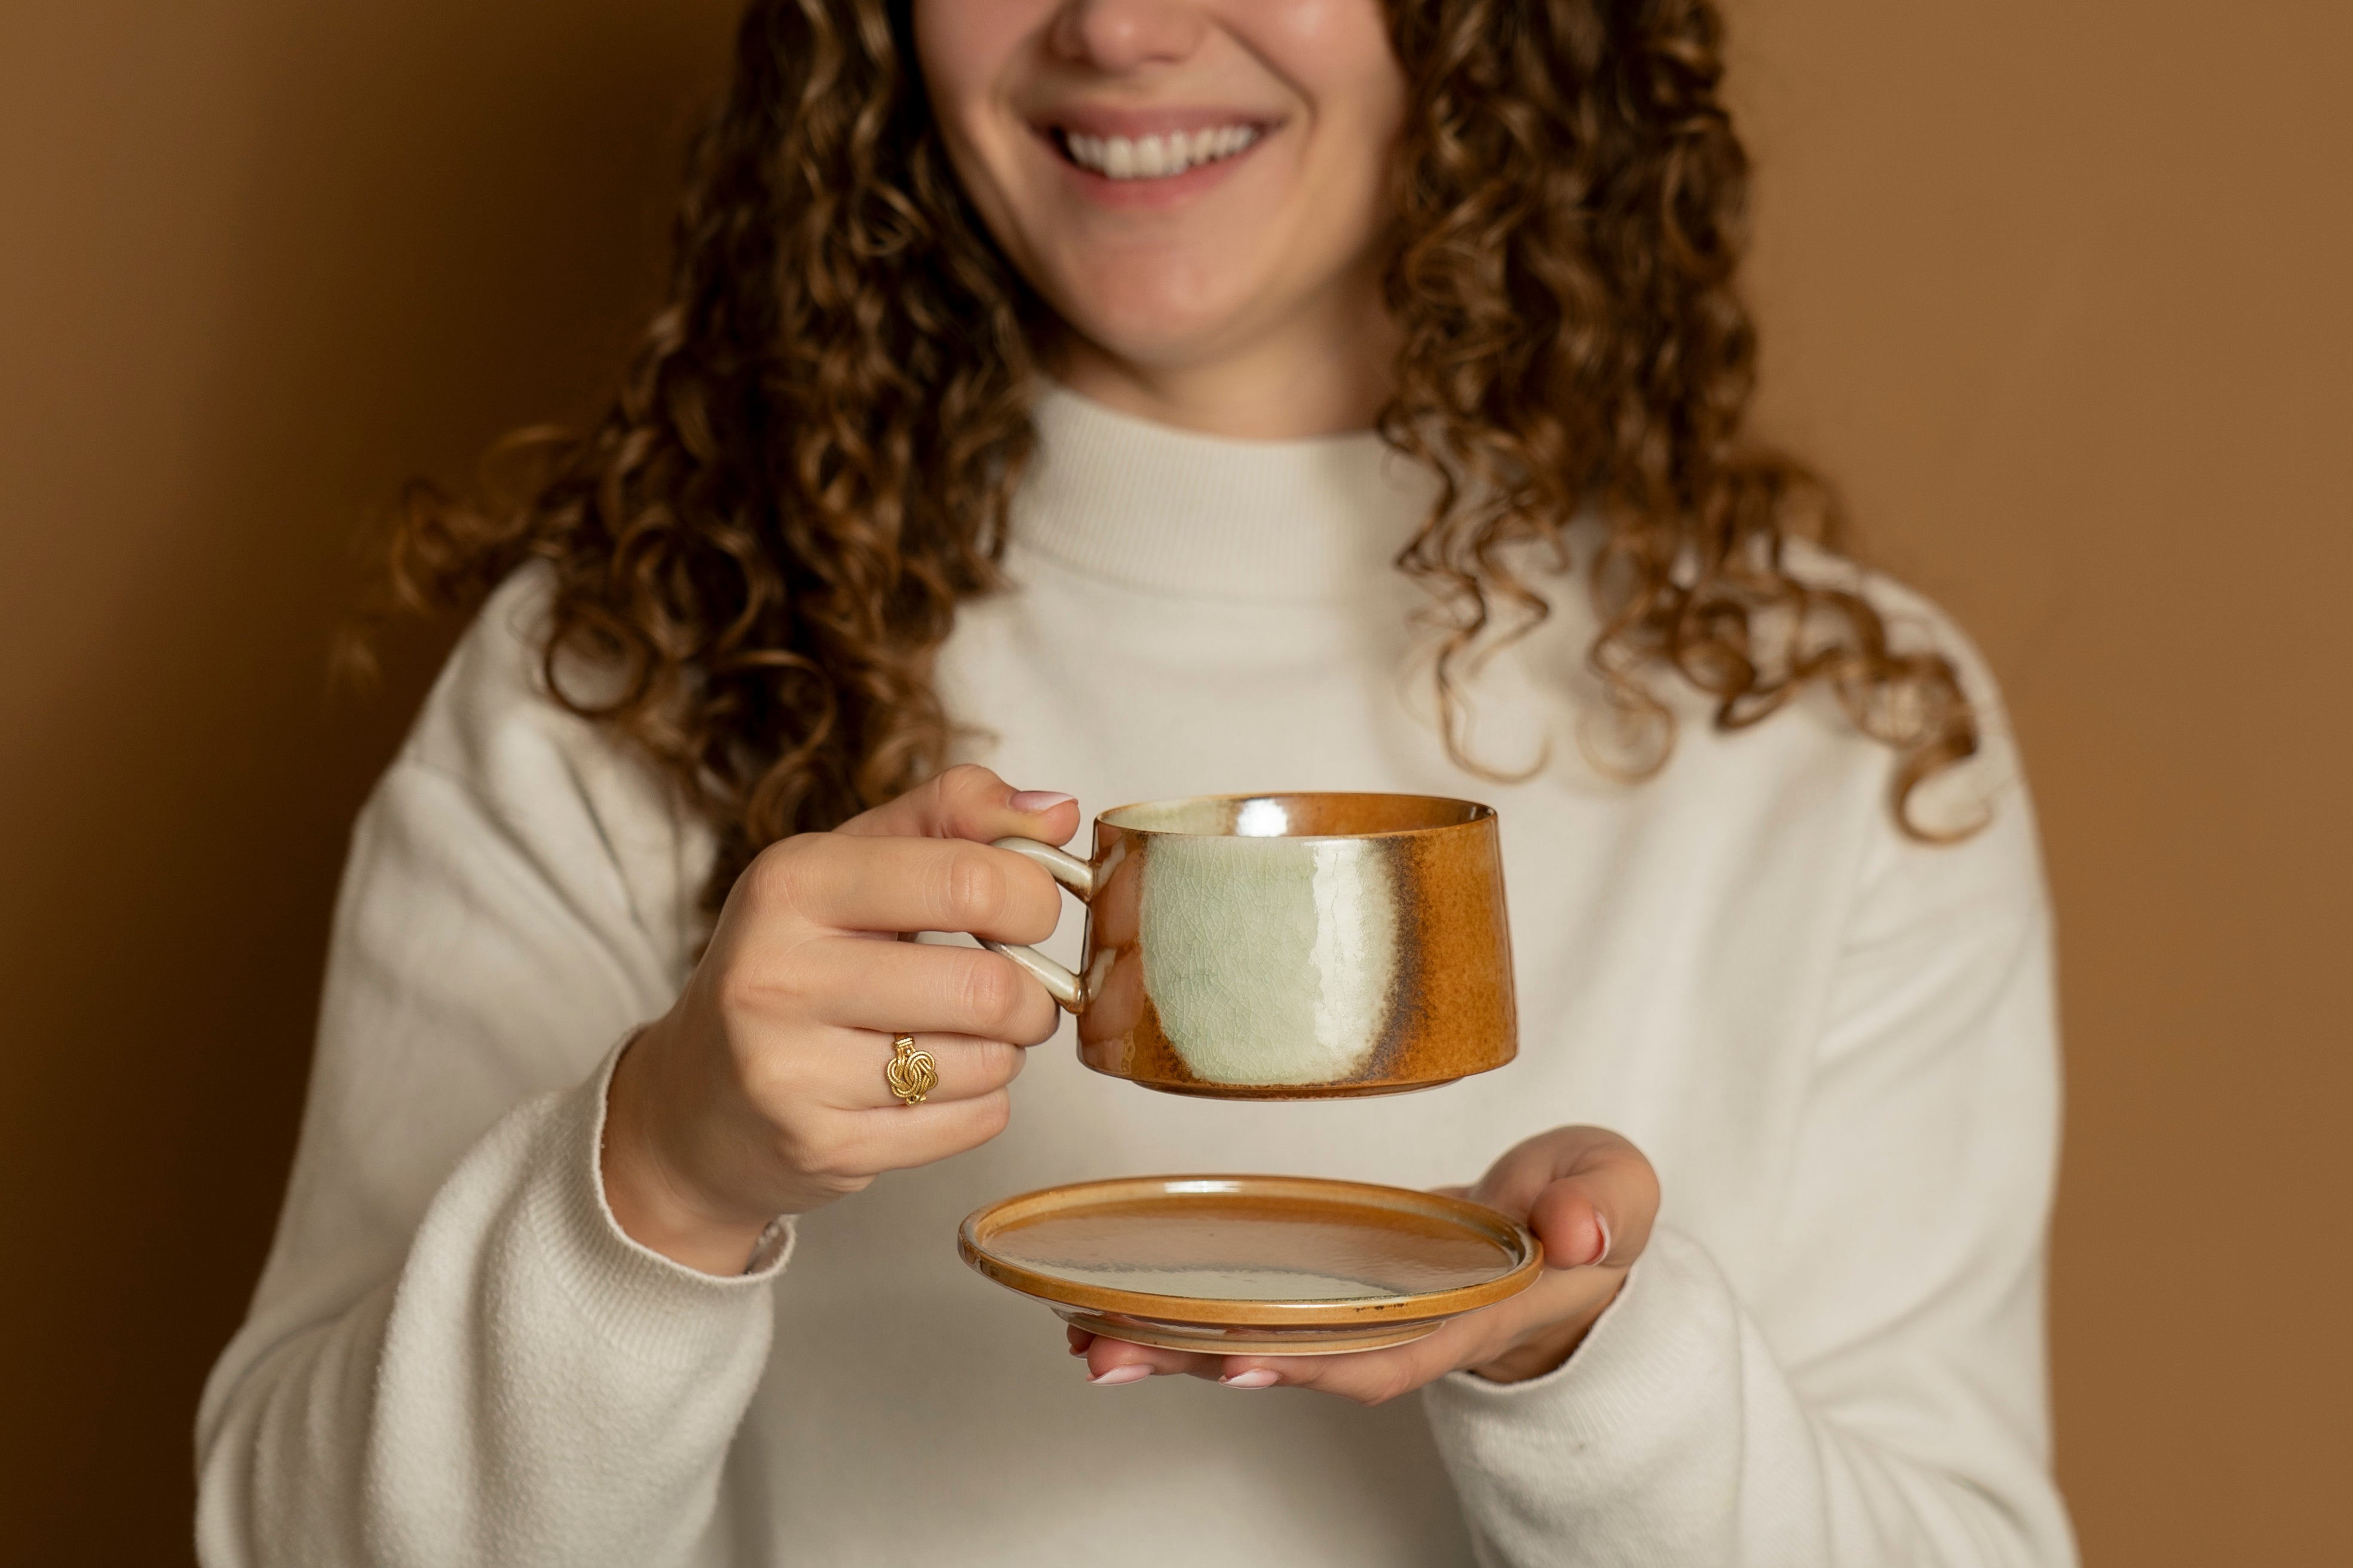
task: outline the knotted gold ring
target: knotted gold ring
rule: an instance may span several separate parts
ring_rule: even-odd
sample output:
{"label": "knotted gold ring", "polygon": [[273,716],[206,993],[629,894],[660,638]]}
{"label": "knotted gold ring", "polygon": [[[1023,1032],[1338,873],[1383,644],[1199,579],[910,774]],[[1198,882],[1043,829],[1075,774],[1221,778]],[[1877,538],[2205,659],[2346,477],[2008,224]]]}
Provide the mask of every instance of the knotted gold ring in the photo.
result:
{"label": "knotted gold ring", "polygon": [[893,1058],[885,1068],[886,1079],[892,1094],[903,1104],[911,1106],[922,1103],[938,1081],[935,1059],[930,1053],[917,1049],[912,1034],[899,1033],[892,1039]]}

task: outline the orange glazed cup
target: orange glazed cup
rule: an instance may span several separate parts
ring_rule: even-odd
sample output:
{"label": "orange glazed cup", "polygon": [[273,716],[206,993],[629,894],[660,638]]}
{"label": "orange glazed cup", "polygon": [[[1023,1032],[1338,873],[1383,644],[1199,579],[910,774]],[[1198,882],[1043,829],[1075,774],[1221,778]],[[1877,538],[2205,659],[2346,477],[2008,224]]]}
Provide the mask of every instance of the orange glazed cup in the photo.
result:
{"label": "orange glazed cup", "polygon": [[1165,1091],[1218,1098],[1282,1099],[1362,1096],[1435,1086],[1504,1065],[1516,1054],[1515,1004],[1496,813],[1470,801],[1402,795],[1306,793],[1197,797],[1120,806],[1095,818],[1091,859],[1024,837],[997,842],[1038,862],[1088,905],[1083,966],[1076,974],[1029,948],[987,942],[1039,980],[1078,1020],[1079,1057],[1092,1069]]}

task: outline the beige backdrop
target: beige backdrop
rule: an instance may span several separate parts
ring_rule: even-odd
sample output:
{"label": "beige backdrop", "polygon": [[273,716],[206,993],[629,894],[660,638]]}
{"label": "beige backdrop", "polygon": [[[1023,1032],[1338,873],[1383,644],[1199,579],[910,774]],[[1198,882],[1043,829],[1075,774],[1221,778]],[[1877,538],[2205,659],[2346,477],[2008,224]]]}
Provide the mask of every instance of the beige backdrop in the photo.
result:
{"label": "beige backdrop", "polygon": [[[421,689],[438,644],[417,637],[375,704],[330,701],[322,650],[350,587],[353,520],[413,469],[453,477],[503,427],[591,408],[652,293],[680,132],[718,68],[726,0],[423,0],[325,6],[291,0],[9,0],[0,21],[0,1517],[26,1561],[185,1561],[191,1409],[261,1259],[295,1125],[324,925],[346,823]],[[2348,953],[2348,509],[2344,489],[2353,269],[2353,10],[2337,0],[1986,0],[1969,6],[1741,0],[1736,89],[1763,165],[1757,292],[1768,335],[1768,420],[1843,479],[1877,552],[1959,612],[2008,681],[2041,799],[2062,917],[2071,1100],[2052,1306],[2062,1471],[2094,1564],[2353,1561],[2347,1335],[2349,1032],[2332,992]]]}

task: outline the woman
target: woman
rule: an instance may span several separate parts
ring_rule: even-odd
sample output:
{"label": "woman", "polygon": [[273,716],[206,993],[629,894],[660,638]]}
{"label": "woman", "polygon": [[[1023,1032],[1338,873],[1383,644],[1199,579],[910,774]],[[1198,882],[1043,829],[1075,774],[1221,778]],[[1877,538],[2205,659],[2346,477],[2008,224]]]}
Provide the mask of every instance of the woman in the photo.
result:
{"label": "woman", "polygon": [[[339,912],[304,1135],[269,1270],[205,1397],[199,1541],[207,1563],[2065,1563],[2072,1550],[2047,1467],[2039,1310],[2056,1106],[2046,917],[2029,813],[1955,636],[1914,599],[1797,542],[1820,492],[1741,432],[1754,344],[1731,286],[1745,166],[1717,100],[1718,22],[1705,0],[755,0],[684,209],[674,298],[614,414],[511,510],[417,500],[395,577],[420,603],[497,585],[359,824]],[[1474,794],[1502,809],[1525,1021],[1519,1062],[1434,1095],[1302,1106],[1155,1098],[1050,1057],[1009,1091],[1055,1015],[1044,993],[996,955],[903,931],[1041,941],[1058,918],[1053,886],[993,837],[1071,838],[1085,803],[1275,786]],[[976,1204],[1055,1180],[1233,1167],[1452,1184],[1530,1218],[1552,1267],[1533,1289],[1408,1348],[1323,1359],[1200,1358],[1074,1336],[1086,1376],[1062,1370],[1047,1314],[965,1272],[948,1237]],[[902,1106],[882,1072],[902,1029],[938,1058],[939,1089]]]}

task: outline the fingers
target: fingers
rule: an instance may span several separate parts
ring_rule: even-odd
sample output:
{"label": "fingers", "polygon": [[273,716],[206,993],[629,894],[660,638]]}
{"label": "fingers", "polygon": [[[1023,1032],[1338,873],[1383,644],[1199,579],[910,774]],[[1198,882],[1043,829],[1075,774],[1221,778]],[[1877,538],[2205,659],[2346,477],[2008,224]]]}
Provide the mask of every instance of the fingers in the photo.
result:
{"label": "fingers", "polygon": [[1102,1385],[1117,1385],[1156,1375],[1191,1374],[1215,1380],[1225,1358],[1143,1345],[1103,1336],[1084,1336],[1089,1342],[1082,1348],[1078,1342],[1084,1331],[1073,1328],[1070,1331],[1075,1352],[1085,1356],[1090,1382]]}
{"label": "fingers", "polygon": [[1060,1016],[1050,995],[1008,958],[983,950],[938,944],[882,942],[850,935],[808,939],[769,963],[754,954],[728,975],[728,1002],[733,1011],[790,1024],[807,1022],[891,1036],[899,1032],[951,1034],[1029,1045],[1051,1037]]}
{"label": "fingers", "polygon": [[1243,1391],[1279,1386],[1311,1388],[1366,1404],[1378,1404],[1409,1391],[1453,1369],[1462,1352],[1442,1330],[1420,1342],[1385,1350],[1322,1356],[1220,1356],[1178,1352],[1092,1335],[1081,1345],[1081,1331],[1071,1330],[1073,1353],[1084,1355],[1092,1384],[1115,1386],[1155,1376],[1189,1375]]}
{"label": "fingers", "polygon": [[1055,845],[1066,844],[1078,829],[1080,814],[1074,799],[1059,792],[1017,791],[987,768],[967,764],[950,769],[890,803],[844,823],[839,831],[854,836],[955,838],[987,843],[997,837],[1020,835]]}
{"label": "fingers", "polygon": [[1281,1386],[1304,1388],[1370,1405],[1382,1404],[1411,1392],[1455,1369],[1462,1354],[1446,1326],[1425,1339],[1388,1349],[1319,1357],[1228,1357],[1219,1371],[1219,1381],[1228,1387],[1246,1389]]}
{"label": "fingers", "polygon": [[807,834],[774,845],[754,859],[730,901],[739,920],[778,925],[791,923],[870,932],[955,931],[1024,944],[1042,941],[1053,932],[1061,913],[1060,893],[1047,872],[1012,851],[956,840]]}
{"label": "fingers", "polygon": [[1001,1089],[969,1098],[830,1113],[818,1129],[778,1128],[782,1143],[790,1154],[796,1189],[814,1194],[815,1202],[771,1208],[769,1212],[801,1213],[819,1204],[861,1191],[882,1173],[918,1168],[966,1152],[996,1137],[1010,1123],[1010,1094]]}
{"label": "fingers", "polygon": [[1091,1382],[1105,1385],[1140,1380],[1148,1375],[1190,1375],[1245,1390],[1282,1385],[1312,1388],[1373,1405],[1396,1396],[1472,1360],[1483,1359],[1517,1329],[1514,1321],[1490,1312],[1469,1314],[1411,1343],[1382,1350],[1311,1356],[1203,1354],[1141,1345],[1071,1329],[1072,1353],[1085,1356]]}
{"label": "fingers", "polygon": [[972,1149],[1003,1132],[1011,1119],[1011,1097],[1002,1089],[982,1095],[950,1100],[930,1100],[912,1107],[897,1104],[857,1113],[851,1127],[843,1134],[838,1153],[845,1168],[863,1174],[920,1167]]}
{"label": "fingers", "polygon": [[1396,1398],[1453,1371],[1472,1367],[1493,1381],[1513,1382],[1551,1370],[1566,1358],[1577,1338],[1614,1297],[1622,1276],[1608,1269],[1552,1270],[1512,1300],[1452,1320],[1420,1340],[1387,1349],[1319,1356],[1209,1356],[1171,1352],[1072,1332],[1073,1353],[1086,1356],[1092,1383],[1108,1384],[1181,1373],[1242,1390],[1279,1386],[1305,1388],[1373,1405]]}
{"label": "fingers", "polygon": [[887,1071],[894,1058],[893,1035],[875,1030],[842,1028],[817,1030],[801,1051],[752,1060],[744,1068],[745,1087],[754,1100],[781,1123],[807,1127],[812,1116],[911,1109],[987,1097],[1005,1090],[1024,1068],[1028,1052],[1010,1042],[957,1035],[914,1033],[915,1049],[932,1056],[934,1081],[919,1107],[908,1108],[892,1090]]}
{"label": "fingers", "polygon": [[1547,1266],[1556,1269],[1630,1263],[1642,1250],[1655,1207],[1655,1197],[1643,1197],[1636,1173],[1606,1170],[1563,1179],[1548,1185],[1531,1206],[1526,1223],[1544,1246]]}
{"label": "fingers", "polygon": [[[1021,1073],[1029,1054],[1021,1047],[1006,1041],[920,1032],[912,1036],[915,1049],[932,1057],[935,1079],[921,1104],[933,1105],[986,1097],[1004,1089]],[[844,1043],[829,1098],[843,1110],[885,1110],[902,1106],[885,1074],[895,1055],[892,1040],[874,1032],[843,1031],[856,1037]]]}
{"label": "fingers", "polygon": [[918,1167],[965,1152],[998,1135],[1011,1120],[1009,1085],[1026,1063],[1027,1052],[1004,1041],[931,1034],[914,1035],[915,1048],[933,1057],[934,1079],[920,1103],[901,1102],[887,1074],[894,1057],[891,1037],[870,1030],[817,1028],[805,1034],[794,1050],[757,1053],[741,1063],[741,1093],[749,1117],[715,1128],[706,1122],[689,1144],[691,1159],[720,1170],[708,1185],[722,1192],[749,1193],[737,1205],[765,1215],[800,1212],[862,1189],[882,1172]]}

